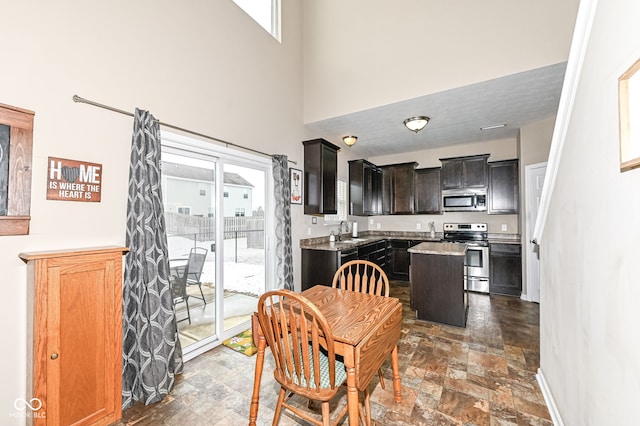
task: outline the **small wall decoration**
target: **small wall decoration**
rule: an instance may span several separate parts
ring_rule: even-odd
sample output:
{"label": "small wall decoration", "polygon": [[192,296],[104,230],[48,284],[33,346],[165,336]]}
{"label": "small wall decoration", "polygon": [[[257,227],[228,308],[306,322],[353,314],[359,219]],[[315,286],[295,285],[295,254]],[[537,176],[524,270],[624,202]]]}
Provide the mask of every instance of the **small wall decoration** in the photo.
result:
{"label": "small wall decoration", "polygon": [[30,220],[32,163],[33,125],[34,112],[24,109],[8,105],[0,104],[0,236],[11,235],[29,235]]}
{"label": "small wall decoration", "polygon": [[290,168],[290,177],[291,199],[291,204],[302,204],[302,192],[303,178],[302,171],[294,168]]}
{"label": "small wall decoration", "polygon": [[637,60],[634,64],[621,75],[618,81],[619,101],[620,155],[620,171],[624,172],[635,168],[640,167],[640,72],[640,60]]}
{"label": "small wall decoration", "polygon": [[100,202],[101,198],[101,188],[102,168],[101,164],[52,157],[48,157],[47,188],[47,200],[56,200],[90,202]]}

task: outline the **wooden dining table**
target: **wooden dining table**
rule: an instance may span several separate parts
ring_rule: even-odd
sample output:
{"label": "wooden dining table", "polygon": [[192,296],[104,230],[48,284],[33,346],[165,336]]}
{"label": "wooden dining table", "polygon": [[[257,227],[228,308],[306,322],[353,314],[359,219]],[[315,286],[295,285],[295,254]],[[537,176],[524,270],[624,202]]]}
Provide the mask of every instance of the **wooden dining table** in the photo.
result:
{"label": "wooden dining table", "polygon": [[[379,296],[339,289],[321,285],[317,285],[300,293],[315,304],[325,317],[333,333],[336,353],[343,356],[347,377],[347,401],[350,426],[358,425],[359,391],[364,391],[387,357],[391,354],[394,396],[398,403],[402,403],[400,376],[399,372],[397,343],[400,337],[402,318],[402,305],[397,298]],[[255,314],[252,320],[254,340],[258,349],[257,353],[253,391],[250,409],[249,426],[256,426],[259,404],[259,393],[265,353],[267,344]]]}

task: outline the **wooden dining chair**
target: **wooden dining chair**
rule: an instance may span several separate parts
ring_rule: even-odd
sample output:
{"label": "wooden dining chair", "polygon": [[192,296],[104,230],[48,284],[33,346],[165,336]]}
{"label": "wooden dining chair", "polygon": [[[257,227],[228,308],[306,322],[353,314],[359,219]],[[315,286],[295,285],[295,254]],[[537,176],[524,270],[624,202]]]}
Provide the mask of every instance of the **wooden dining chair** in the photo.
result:
{"label": "wooden dining chair", "polygon": [[[332,332],[324,316],[313,303],[300,294],[285,289],[266,292],[259,299],[257,312],[259,324],[275,360],[274,377],[281,386],[272,425],[278,425],[283,408],[290,410],[294,414],[311,423],[320,426],[337,424],[347,412],[348,406],[344,406],[332,422],[329,403],[336,395],[341,385],[345,382],[347,377],[344,363],[336,357]],[[314,418],[309,413],[287,402],[294,394],[320,402],[322,406],[322,423]],[[360,406],[360,419],[367,423]]]}
{"label": "wooden dining chair", "polygon": [[388,297],[389,295],[389,280],[383,269],[378,265],[372,262],[364,260],[352,260],[344,264],[338,269],[334,275],[332,283],[332,287],[352,291]]}
{"label": "wooden dining chair", "polygon": [[[340,267],[333,276],[332,287],[352,291],[387,297],[389,296],[389,280],[383,269],[378,265],[372,262],[364,260],[353,260],[347,262]],[[378,372],[381,387],[385,390],[385,386],[382,371],[380,368]],[[365,395],[365,406],[368,414],[370,407],[368,397]]]}

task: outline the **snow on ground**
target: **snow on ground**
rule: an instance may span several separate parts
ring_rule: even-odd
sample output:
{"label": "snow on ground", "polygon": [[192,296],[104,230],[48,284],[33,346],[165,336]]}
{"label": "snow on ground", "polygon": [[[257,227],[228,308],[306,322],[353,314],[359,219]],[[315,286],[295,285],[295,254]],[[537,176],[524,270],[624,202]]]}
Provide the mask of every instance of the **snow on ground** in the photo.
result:
{"label": "snow on ground", "polygon": [[[242,237],[237,239],[228,239],[224,241],[224,290],[259,296],[264,293],[265,281],[265,249],[247,249],[247,239]],[[170,259],[187,259],[191,248],[198,246],[208,250],[201,280],[202,283],[215,283],[215,253],[211,252],[212,241],[194,241],[188,238],[173,236],[169,236],[168,241]]]}

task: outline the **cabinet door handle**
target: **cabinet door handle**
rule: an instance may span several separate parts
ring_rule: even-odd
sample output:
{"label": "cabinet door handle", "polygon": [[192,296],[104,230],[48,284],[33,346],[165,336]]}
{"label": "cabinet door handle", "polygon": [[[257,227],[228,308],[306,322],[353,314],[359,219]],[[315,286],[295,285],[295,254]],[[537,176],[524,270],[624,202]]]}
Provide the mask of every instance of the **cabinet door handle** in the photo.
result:
{"label": "cabinet door handle", "polygon": [[59,356],[58,353],[53,353],[50,357],[52,360],[56,360],[58,357]]}

